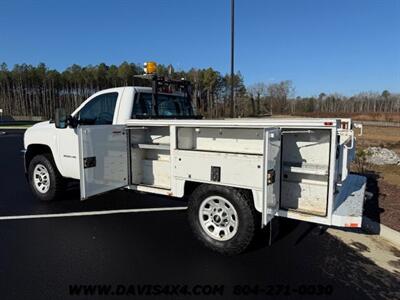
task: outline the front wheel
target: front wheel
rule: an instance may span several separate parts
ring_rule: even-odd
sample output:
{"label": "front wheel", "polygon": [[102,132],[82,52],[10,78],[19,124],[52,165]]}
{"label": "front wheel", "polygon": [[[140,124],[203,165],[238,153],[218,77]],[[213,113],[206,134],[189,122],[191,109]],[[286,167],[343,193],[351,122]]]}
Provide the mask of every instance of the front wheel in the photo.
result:
{"label": "front wheel", "polygon": [[50,154],[42,154],[34,157],[30,162],[28,171],[29,181],[31,189],[36,197],[43,201],[51,201],[61,197],[62,194],[65,190],[65,181],[55,166],[53,158]]}
{"label": "front wheel", "polygon": [[190,226],[198,239],[209,248],[213,250],[224,254],[233,255],[243,252],[249,247],[255,235],[257,223],[257,214],[250,199],[240,190],[228,187],[213,185],[200,185],[192,194],[189,201],[188,214]]}

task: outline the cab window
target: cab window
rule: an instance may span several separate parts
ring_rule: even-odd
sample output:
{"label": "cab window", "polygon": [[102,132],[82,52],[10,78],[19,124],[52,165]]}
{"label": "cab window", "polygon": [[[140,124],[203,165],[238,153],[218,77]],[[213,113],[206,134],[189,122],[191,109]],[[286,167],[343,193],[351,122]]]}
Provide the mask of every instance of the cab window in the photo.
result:
{"label": "cab window", "polygon": [[[189,117],[194,115],[193,109],[190,102],[187,97],[170,94],[163,94],[159,93],[158,96],[158,116],[167,118],[182,117]],[[134,104],[132,114],[132,118],[139,117],[152,116],[152,93],[140,93],[136,98]]]}
{"label": "cab window", "polygon": [[118,92],[114,92],[112,93],[102,94],[94,98],[83,107],[79,113],[79,117],[78,118],[81,124],[92,125],[103,125],[112,124],[115,110],[116,103],[118,98]]}

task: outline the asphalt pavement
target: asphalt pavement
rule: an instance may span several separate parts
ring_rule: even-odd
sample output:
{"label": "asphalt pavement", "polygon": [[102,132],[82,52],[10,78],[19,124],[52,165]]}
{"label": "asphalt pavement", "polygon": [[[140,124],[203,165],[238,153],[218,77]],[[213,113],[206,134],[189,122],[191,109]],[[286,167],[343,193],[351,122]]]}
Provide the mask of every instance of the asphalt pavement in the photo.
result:
{"label": "asphalt pavement", "polygon": [[[0,220],[0,299],[102,299],[159,298],[166,295],[169,299],[189,298],[200,299],[238,299],[244,296],[263,299],[306,299],[313,298],[336,299],[394,299],[399,296],[400,284],[399,276],[380,267],[361,254],[365,249],[352,247],[313,224],[283,219],[279,220],[279,232],[274,238],[271,246],[267,244],[268,234],[264,233],[251,250],[238,256],[230,257],[220,255],[205,248],[193,237],[187,222],[185,209],[176,211],[138,212],[122,214],[13,220]],[[48,203],[40,203],[32,196],[23,171],[22,144],[23,131],[10,131],[0,136],[0,216],[36,215],[110,210],[185,206],[186,201],[128,191],[115,191],[81,202],[78,189],[72,186],[64,200]],[[108,297],[99,293],[107,293]]]}

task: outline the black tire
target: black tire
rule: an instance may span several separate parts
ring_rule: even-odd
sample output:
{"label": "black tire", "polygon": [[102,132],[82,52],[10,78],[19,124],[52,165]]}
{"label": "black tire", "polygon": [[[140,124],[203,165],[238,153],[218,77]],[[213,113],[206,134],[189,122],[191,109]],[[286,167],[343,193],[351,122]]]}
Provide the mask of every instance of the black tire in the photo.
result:
{"label": "black tire", "polygon": [[[231,255],[235,255],[244,252],[251,244],[254,238],[256,232],[258,216],[255,210],[252,202],[246,194],[239,190],[233,188],[215,185],[209,185],[203,184],[196,188],[190,197],[188,208],[188,216],[190,225],[196,237],[207,247],[222,254]],[[210,236],[203,228],[200,222],[199,212],[202,202],[210,196],[218,196],[222,197],[230,203],[236,210],[238,218],[238,225],[236,233],[230,239],[223,241],[218,240]]]}
{"label": "black tire", "polygon": [[[54,162],[52,155],[47,153],[36,156],[30,161],[28,171],[29,184],[33,193],[39,200],[44,201],[52,201],[61,198],[61,197],[65,191],[66,184],[65,180],[59,172]],[[47,192],[40,192],[37,188],[34,182],[34,173],[35,167],[39,164],[43,165],[47,169],[49,176],[50,182],[50,186]]]}

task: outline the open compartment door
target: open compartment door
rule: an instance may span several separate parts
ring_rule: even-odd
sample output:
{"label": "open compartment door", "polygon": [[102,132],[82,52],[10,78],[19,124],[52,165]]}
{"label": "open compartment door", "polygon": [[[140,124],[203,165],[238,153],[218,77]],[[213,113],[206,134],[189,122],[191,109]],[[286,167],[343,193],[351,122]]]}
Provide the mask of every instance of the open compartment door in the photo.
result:
{"label": "open compartment door", "polygon": [[281,151],[281,130],[274,128],[267,128],[264,132],[264,151],[263,155],[264,159],[263,164],[264,164],[263,181],[263,196],[262,219],[262,227],[266,226],[279,210],[280,188]]}
{"label": "open compartment door", "polygon": [[82,126],[78,128],[79,151],[80,171],[80,180],[81,200],[85,200],[89,197],[102,193],[123,187],[128,185],[128,164],[127,137],[124,125],[97,125],[95,126]]}

